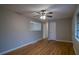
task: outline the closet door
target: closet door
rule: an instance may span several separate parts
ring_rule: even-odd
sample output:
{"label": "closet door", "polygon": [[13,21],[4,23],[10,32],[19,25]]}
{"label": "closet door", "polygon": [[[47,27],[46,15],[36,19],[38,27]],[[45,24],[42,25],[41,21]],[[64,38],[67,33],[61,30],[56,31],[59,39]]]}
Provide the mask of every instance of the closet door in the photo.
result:
{"label": "closet door", "polygon": [[52,40],[56,40],[56,23],[54,22],[50,22],[49,25],[49,32],[48,30],[49,34],[48,33],[49,38],[47,39]]}

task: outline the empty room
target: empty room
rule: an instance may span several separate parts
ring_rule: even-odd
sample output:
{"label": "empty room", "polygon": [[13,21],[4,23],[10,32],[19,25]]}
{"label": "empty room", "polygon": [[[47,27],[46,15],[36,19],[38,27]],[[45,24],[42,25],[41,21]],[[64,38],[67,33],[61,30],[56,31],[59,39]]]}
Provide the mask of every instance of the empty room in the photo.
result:
{"label": "empty room", "polygon": [[79,18],[78,20],[79,16],[79,5],[77,4],[0,4],[0,54],[3,55],[78,55],[79,53]]}

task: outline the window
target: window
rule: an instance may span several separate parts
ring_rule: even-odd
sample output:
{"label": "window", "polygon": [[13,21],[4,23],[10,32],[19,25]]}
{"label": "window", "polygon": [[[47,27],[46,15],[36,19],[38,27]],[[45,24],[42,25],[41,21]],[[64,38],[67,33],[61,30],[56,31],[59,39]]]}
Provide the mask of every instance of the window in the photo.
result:
{"label": "window", "polygon": [[41,31],[41,23],[32,21],[30,22],[31,26],[31,31]]}
{"label": "window", "polygon": [[79,12],[77,15],[77,24],[76,35],[78,39],[79,37]]}

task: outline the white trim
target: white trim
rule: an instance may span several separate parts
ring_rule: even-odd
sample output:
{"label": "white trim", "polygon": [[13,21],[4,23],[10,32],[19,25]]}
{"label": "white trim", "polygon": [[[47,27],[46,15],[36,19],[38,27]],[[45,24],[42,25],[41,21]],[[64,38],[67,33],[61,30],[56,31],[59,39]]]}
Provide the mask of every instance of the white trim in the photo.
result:
{"label": "white trim", "polygon": [[65,42],[72,43],[72,41],[68,41],[62,40],[57,40],[55,41]]}
{"label": "white trim", "polygon": [[[68,41],[62,40],[56,40],[54,41],[65,42],[72,43],[72,41]],[[47,39],[50,40],[52,39]]]}
{"label": "white trim", "polygon": [[[77,51],[74,45],[73,44],[74,51],[76,55],[79,55],[77,52]],[[79,42],[79,40],[76,36],[75,39],[75,40]]]}
{"label": "white trim", "polygon": [[79,38],[75,37],[75,38],[79,43]]}
{"label": "white trim", "polygon": [[30,44],[33,44],[39,41],[40,40],[42,39],[38,39],[38,40],[33,41],[23,45],[17,47],[6,51],[4,51],[1,53],[0,54],[1,55],[2,55],[15,50],[21,48]]}
{"label": "white trim", "polygon": [[77,56],[77,52],[74,46],[73,47],[74,51]]}

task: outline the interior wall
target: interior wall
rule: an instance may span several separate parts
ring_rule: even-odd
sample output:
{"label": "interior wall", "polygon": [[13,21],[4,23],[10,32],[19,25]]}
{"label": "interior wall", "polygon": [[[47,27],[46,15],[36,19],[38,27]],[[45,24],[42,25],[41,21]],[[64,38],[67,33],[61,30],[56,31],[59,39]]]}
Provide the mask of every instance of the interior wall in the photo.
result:
{"label": "interior wall", "polygon": [[[49,28],[50,26],[49,31],[49,40],[53,40],[62,41],[68,41],[66,42],[72,41],[72,19],[70,18],[66,18],[68,19],[63,19],[53,20],[53,21],[49,23]],[[52,24],[52,25],[51,26],[51,24]]]}
{"label": "interior wall", "polygon": [[48,22],[44,22],[46,23],[43,23],[43,39],[48,38]]}
{"label": "interior wall", "polygon": [[77,8],[74,14],[72,24],[72,32],[73,36],[72,34],[73,45],[75,52],[75,53],[79,55],[79,39],[75,37],[77,36],[75,36],[76,30],[76,26],[77,16],[76,18],[77,14],[78,12],[79,14],[79,5],[77,5]]}
{"label": "interior wall", "polygon": [[33,19],[30,19],[21,15],[18,14],[14,12],[8,11],[7,9],[1,8],[0,9],[0,53],[2,53],[8,50],[13,49],[25,44],[32,42],[36,40],[38,40],[42,38],[42,30],[40,31],[30,31],[30,21]]}

